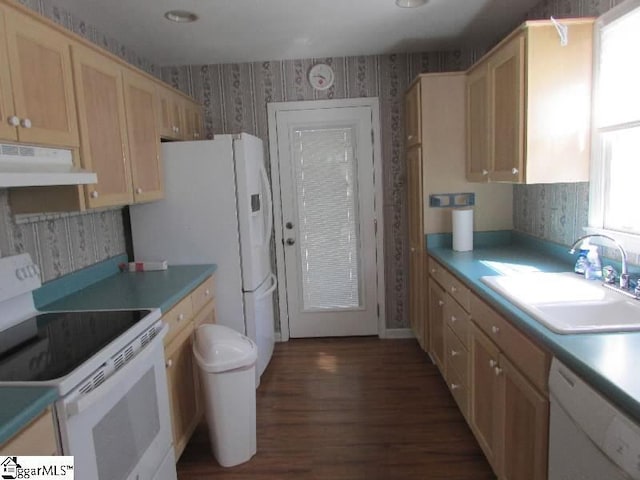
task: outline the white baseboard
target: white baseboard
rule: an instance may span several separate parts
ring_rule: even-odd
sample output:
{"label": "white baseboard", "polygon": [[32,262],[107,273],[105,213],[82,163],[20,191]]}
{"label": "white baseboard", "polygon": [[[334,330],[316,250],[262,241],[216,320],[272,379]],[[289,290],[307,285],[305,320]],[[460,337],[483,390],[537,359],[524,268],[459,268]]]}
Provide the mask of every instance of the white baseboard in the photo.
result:
{"label": "white baseboard", "polygon": [[281,332],[274,332],[274,338],[275,342],[283,342]]}
{"label": "white baseboard", "polygon": [[396,328],[394,329],[386,329],[380,334],[380,338],[389,339],[401,339],[416,338],[412,330],[408,328]]}

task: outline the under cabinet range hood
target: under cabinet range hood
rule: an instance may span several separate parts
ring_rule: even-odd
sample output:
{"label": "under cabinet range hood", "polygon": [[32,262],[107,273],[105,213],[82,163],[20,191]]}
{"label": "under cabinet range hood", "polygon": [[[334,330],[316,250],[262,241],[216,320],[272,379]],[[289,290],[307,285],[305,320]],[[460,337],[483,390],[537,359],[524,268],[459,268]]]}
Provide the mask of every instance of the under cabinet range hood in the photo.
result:
{"label": "under cabinet range hood", "polygon": [[14,187],[94,184],[98,182],[96,173],[90,172],[77,167],[73,163],[73,156],[71,150],[11,144],[0,144],[0,188]]}

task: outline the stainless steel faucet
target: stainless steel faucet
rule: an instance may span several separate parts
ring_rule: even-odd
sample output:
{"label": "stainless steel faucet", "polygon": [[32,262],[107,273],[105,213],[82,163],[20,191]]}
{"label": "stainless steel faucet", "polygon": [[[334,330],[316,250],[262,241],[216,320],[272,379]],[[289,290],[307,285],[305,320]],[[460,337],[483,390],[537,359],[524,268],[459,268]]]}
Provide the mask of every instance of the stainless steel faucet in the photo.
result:
{"label": "stainless steel faucet", "polygon": [[624,290],[628,290],[629,284],[629,277],[627,265],[627,256],[626,252],[620,243],[613,238],[609,236],[601,234],[588,234],[577,239],[574,243],[569,251],[571,254],[575,253],[575,248],[585,240],[592,237],[598,237],[606,239],[613,243],[618,249],[621,255],[621,269],[622,269],[619,280],[619,285],[620,289]]}

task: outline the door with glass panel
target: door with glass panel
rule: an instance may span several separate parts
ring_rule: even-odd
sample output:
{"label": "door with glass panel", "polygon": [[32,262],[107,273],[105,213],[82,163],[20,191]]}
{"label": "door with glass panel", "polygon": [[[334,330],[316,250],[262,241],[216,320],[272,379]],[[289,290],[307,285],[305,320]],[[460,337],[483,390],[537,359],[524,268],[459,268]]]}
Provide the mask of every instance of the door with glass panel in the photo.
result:
{"label": "door with glass panel", "polygon": [[374,198],[374,160],[372,140],[372,112],[370,107],[343,107],[285,111],[278,111],[276,117],[286,281],[286,289],[290,337],[373,335],[378,333],[375,205]]}

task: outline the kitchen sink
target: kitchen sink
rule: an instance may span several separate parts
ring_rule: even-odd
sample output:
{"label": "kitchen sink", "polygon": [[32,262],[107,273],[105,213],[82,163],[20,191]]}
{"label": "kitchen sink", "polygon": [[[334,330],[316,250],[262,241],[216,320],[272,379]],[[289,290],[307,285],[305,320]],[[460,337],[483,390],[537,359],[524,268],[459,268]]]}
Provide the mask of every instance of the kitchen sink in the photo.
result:
{"label": "kitchen sink", "polygon": [[481,281],[516,305],[552,331],[563,334],[570,333],[609,332],[640,330],[640,301],[629,298],[620,293],[610,290],[598,282],[587,280],[571,272],[555,273],[537,272],[502,276],[482,276]]}

